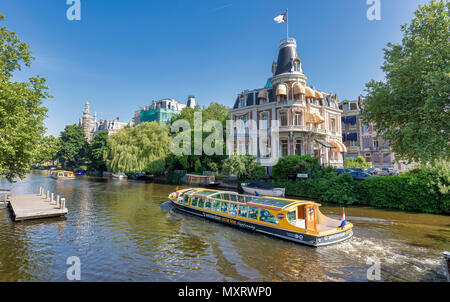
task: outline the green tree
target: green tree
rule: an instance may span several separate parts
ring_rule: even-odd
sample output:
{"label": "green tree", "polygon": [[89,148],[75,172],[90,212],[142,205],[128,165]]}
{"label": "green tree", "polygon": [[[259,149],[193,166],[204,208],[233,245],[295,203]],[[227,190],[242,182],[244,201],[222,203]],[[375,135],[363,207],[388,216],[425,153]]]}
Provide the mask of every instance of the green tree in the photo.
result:
{"label": "green tree", "polygon": [[256,158],[249,154],[244,155],[240,155],[235,152],[232,157],[225,159],[223,163],[223,172],[228,174],[232,174],[237,176],[240,182],[248,180],[257,180],[261,179],[265,172],[265,168],[256,162]]}
{"label": "green tree", "polygon": [[319,169],[319,163],[318,158],[308,155],[299,156],[297,155],[289,155],[291,156],[286,156],[278,159],[277,163],[272,169],[272,177],[278,180],[284,180],[288,179],[288,174],[295,173],[308,173],[312,170]]}
{"label": "green tree", "polygon": [[102,131],[94,137],[89,145],[88,150],[88,158],[91,162],[90,169],[95,170],[101,172],[106,171],[107,167],[106,168],[106,163],[104,157],[104,155],[109,149],[108,131]]}
{"label": "green tree", "polygon": [[57,159],[57,156],[59,151],[61,147],[61,143],[60,139],[51,135],[49,136],[44,136],[40,142],[40,146],[34,160],[36,162],[53,161]]}
{"label": "green tree", "polygon": [[428,4],[420,6],[410,24],[402,26],[403,38],[400,44],[389,43],[388,47],[384,49],[385,61],[382,67],[386,80],[382,82],[373,80],[366,84],[367,95],[364,102],[364,110],[362,116],[364,123],[373,122],[377,133],[389,141],[393,151],[399,159],[420,162],[431,162],[437,158],[449,158],[450,144],[450,117],[449,113],[450,103],[450,44],[449,13],[450,5],[447,0],[433,1]]}
{"label": "green tree", "polygon": [[67,125],[60,135],[61,147],[58,153],[58,157],[63,164],[71,167],[75,166],[85,157],[87,148],[87,142],[83,130],[80,126],[73,124],[75,125]]}
{"label": "green tree", "polygon": [[142,172],[157,174],[164,172],[166,156],[170,153],[171,145],[171,139],[169,136],[169,130],[167,126],[162,126],[155,122],[144,122],[135,127],[126,127],[109,137],[109,142],[110,146],[109,150],[105,152],[104,156],[108,170],[116,173],[121,172],[127,173]]}
{"label": "green tree", "polygon": [[359,156],[355,159],[353,158],[349,158],[345,159],[345,167],[348,168],[356,168],[367,169],[371,167],[371,163],[370,162],[366,162],[365,158],[361,156]]}
{"label": "green tree", "polygon": [[[31,164],[36,157],[40,146],[40,142],[45,130],[43,122],[47,112],[47,108],[42,105],[44,99],[52,97],[48,94],[44,78],[38,76],[30,77],[28,81],[24,82],[18,82],[10,80],[14,73],[21,70],[22,66],[30,67],[33,59],[28,45],[20,41],[17,35],[3,26],[0,29],[0,176],[5,176],[10,182],[16,177],[23,178],[29,169]],[[0,21],[4,20],[3,14],[0,14]]]}

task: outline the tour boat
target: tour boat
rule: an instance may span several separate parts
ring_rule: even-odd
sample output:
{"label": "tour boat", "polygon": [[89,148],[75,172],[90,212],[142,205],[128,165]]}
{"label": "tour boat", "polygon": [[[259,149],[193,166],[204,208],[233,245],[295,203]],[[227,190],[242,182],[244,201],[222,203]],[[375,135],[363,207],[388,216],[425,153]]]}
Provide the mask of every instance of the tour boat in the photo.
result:
{"label": "tour boat", "polygon": [[276,188],[271,185],[264,182],[256,181],[249,181],[246,183],[241,183],[241,186],[244,192],[249,194],[263,196],[284,197],[285,197],[285,189],[283,188]]}
{"label": "tour boat", "polygon": [[171,193],[169,197],[173,210],[198,216],[242,228],[251,231],[263,233],[310,246],[318,247],[341,242],[352,237],[353,233],[353,225],[345,220],[345,213],[340,221],[327,217],[318,210],[321,205],[315,202],[265,196],[252,196],[240,194],[234,192],[195,188],[189,188]]}
{"label": "tour boat", "polygon": [[72,171],[54,170],[49,173],[51,173],[50,176],[55,179],[75,179],[74,173]]}
{"label": "tour boat", "polygon": [[215,176],[207,175],[206,175],[185,174],[181,180],[182,183],[190,185],[203,186],[211,187],[215,187],[219,185],[219,183],[215,182]]}

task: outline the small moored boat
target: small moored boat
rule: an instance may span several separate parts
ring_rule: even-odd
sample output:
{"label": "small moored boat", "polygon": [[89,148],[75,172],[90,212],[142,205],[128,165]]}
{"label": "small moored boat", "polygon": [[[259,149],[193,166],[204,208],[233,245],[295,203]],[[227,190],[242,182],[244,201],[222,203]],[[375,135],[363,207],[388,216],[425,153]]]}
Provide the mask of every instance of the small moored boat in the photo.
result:
{"label": "small moored boat", "polygon": [[263,196],[284,197],[285,195],[285,189],[283,188],[276,188],[269,184],[264,182],[258,181],[249,181],[246,183],[241,183],[241,185],[245,193],[251,194],[254,195]]}
{"label": "small moored boat", "polygon": [[117,173],[113,173],[112,176],[114,178],[122,179],[123,178],[127,178],[127,175],[125,173],[121,172]]}
{"label": "small moored boat", "polygon": [[207,175],[206,175],[185,174],[181,180],[181,182],[185,184],[198,186],[215,187],[219,185],[219,183],[215,182],[215,176]]}
{"label": "small moored boat", "polygon": [[341,242],[352,237],[353,233],[353,225],[345,220],[345,215],[341,221],[330,218],[322,214],[319,209],[320,204],[309,201],[303,201],[265,196],[253,196],[238,194],[234,192],[195,188],[179,190],[170,194],[169,198],[174,209],[181,212],[190,214],[242,228],[251,231],[263,233],[299,243],[317,247]]}
{"label": "small moored boat", "polygon": [[50,176],[55,179],[75,179],[75,176],[73,172],[69,171],[58,170],[54,170],[50,172]]}

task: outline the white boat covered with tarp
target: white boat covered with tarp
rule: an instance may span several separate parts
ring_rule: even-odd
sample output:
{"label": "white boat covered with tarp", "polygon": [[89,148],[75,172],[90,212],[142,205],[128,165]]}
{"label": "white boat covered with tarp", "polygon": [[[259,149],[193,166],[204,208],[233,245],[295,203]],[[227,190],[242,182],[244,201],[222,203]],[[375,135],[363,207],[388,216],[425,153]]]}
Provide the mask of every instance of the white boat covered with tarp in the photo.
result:
{"label": "white boat covered with tarp", "polygon": [[258,196],[263,196],[284,197],[285,195],[285,189],[283,188],[276,188],[273,186],[267,183],[260,181],[249,181],[245,183],[241,183],[241,185],[245,193]]}

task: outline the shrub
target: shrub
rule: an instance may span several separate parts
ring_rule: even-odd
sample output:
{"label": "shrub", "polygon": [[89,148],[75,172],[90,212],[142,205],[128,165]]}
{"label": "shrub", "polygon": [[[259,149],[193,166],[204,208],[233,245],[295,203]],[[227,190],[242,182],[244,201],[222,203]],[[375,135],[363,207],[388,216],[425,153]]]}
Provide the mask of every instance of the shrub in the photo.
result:
{"label": "shrub", "polygon": [[448,196],[439,192],[430,190],[429,185],[429,180],[427,176],[423,174],[408,174],[410,175],[392,176],[367,178],[359,185],[360,199],[360,203],[376,207],[382,207],[411,211],[433,213],[445,213],[449,211],[449,207]]}
{"label": "shrub", "polygon": [[286,175],[293,173],[308,173],[312,170],[316,170],[319,169],[319,163],[318,158],[313,157],[309,155],[300,156],[296,155],[289,155],[291,156],[286,156],[279,159],[277,163],[272,169],[272,177],[278,180],[285,180],[289,177]]}

